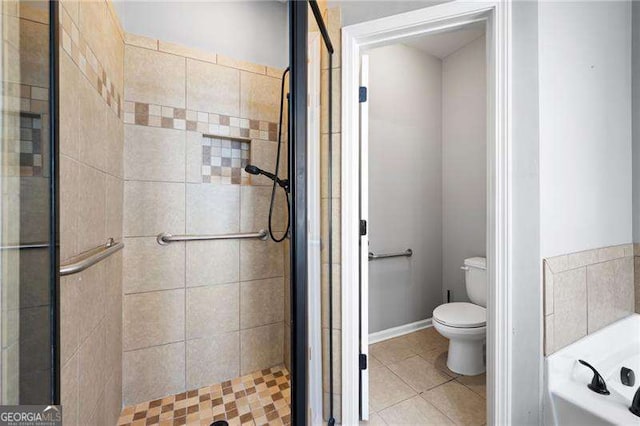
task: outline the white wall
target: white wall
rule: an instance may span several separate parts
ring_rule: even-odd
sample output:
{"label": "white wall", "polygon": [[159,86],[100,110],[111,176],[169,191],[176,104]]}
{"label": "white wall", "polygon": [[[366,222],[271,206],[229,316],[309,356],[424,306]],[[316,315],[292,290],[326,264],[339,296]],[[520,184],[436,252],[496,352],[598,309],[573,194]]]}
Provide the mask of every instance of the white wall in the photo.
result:
{"label": "white wall", "polygon": [[640,2],[633,2],[633,39],[632,43],[633,77],[633,108],[633,113],[632,117],[633,123],[633,177],[633,218],[634,242],[640,243]]}
{"label": "white wall", "polygon": [[288,29],[287,6],[285,2],[275,1],[181,1],[159,1],[155,2],[114,0],[114,4],[125,30],[129,32],[222,54],[233,58],[275,67],[283,68],[288,65]]}
{"label": "white wall", "polygon": [[631,2],[614,1],[610,2],[539,2],[540,137],[541,255],[547,257],[606,246],[632,242],[631,202]]}
{"label": "white wall", "polygon": [[513,333],[510,337],[512,342],[512,385],[511,403],[512,425],[539,425],[541,421],[542,363],[542,292],[540,246],[539,136],[538,109],[539,94],[538,63],[538,2],[517,0],[513,2],[512,23],[512,154],[512,194],[511,305]]}
{"label": "white wall", "polygon": [[451,301],[468,301],[463,272],[460,268],[466,258],[477,256],[486,257],[486,163],[487,159],[486,144],[486,60],[485,37],[483,36],[444,58],[442,62],[442,105],[443,113],[442,166],[443,176],[442,207],[443,293],[446,298],[446,290],[451,290]]}
{"label": "white wall", "polygon": [[442,267],[441,244],[442,233],[441,128],[441,60],[400,44],[376,49],[370,52],[369,99],[370,122],[369,185],[369,228],[370,250],[378,253],[400,251],[410,248],[414,251],[413,257],[370,261],[369,305],[370,333],[431,317],[432,310],[441,303]]}

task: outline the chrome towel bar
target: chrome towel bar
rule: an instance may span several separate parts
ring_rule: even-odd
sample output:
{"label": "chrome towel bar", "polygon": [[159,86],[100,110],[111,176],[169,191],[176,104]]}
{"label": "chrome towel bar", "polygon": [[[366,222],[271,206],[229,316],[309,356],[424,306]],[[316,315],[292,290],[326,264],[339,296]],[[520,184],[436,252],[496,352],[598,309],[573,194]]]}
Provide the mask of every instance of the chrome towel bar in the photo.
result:
{"label": "chrome towel bar", "polygon": [[167,233],[160,233],[156,239],[159,245],[167,245],[172,242],[189,241],[223,240],[232,239],[255,239],[266,240],[267,236],[267,232],[265,230],[261,230],[253,233],[241,233],[217,235],[174,235]]}
{"label": "chrome towel bar", "polygon": [[121,242],[116,243],[113,238],[109,238],[105,244],[96,248],[92,249],[73,258],[71,258],[67,263],[60,265],[60,275],[63,276],[74,274],[83,271],[105,259],[123,248],[125,243]]}
{"label": "chrome towel bar", "polygon": [[376,254],[372,252],[369,252],[368,257],[369,261],[373,260],[389,258],[400,257],[411,257],[413,253],[412,249],[407,249],[406,251],[402,252],[392,253],[380,254]]}

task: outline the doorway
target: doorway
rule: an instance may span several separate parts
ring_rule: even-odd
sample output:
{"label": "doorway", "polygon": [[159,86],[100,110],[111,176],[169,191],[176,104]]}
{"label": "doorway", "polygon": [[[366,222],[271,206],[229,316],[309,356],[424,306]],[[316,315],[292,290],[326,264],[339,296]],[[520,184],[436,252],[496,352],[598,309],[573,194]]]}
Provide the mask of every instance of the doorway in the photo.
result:
{"label": "doorway", "polygon": [[[429,424],[435,421],[422,413],[418,407],[426,407],[437,417],[439,411],[458,424],[485,423],[485,370],[483,343],[486,338],[486,269],[481,268],[486,258],[486,103],[486,47],[484,22],[479,22],[438,33],[411,38],[364,52],[368,65],[367,107],[369,116],[368,137],[368,175],[362,177],[361,192],[368,191],[368,265],[364,265],[368,279],[368,309],[369,362],[370,368],[369,405],[371,418],[380,417],[389,424],[403,417],[417,424]],[[469,324],[468,315],[478,315],[478,323]],[[453,330],[437,328],[444,320]],[[388,392],[389,383],[395,383],[397,392]]]}
{"label": "doorway", "polygon": [[[509,342],[510,319],[508,298],[509,293],[509,173],[508,74],[508,7],[502,4],[474,5],[454,2],[343,28],[343,117],[342,184],[343,198],[342,227],[343,333],[342,340],[343,396],[342,404],[343,422],[347,423],[369,419],[369,409],[376,405],[370,398],[370,383],[369,370],[374,359],[369,356],[370,323],[369,304],[373,295],[369,274],[370,234],[375,220],[369,210],[371,199],[368,164],[372,140],[368,98],[374,95],[368,91],[371,64],[366,52],[374,49],[411,41],[428,35],[433,36],[455,28],[468,29],[482,27],[486,41],[487,88],[486,117],[486,221],[486,271],[488,284],[486,329],[487,335],[487,406],[488,422],[509,424]],[[389,254],[409,260],[413,247],[375,248],[382,253],[373,252],[373,258]],[[391,331],[402,334],[427,326],[427,322],[414,321],[413,328]],[[441,300],[437,300],[437,305],[447,301],[447,291],[443,287]],[[435,338],[440,336],[432,329]]]}

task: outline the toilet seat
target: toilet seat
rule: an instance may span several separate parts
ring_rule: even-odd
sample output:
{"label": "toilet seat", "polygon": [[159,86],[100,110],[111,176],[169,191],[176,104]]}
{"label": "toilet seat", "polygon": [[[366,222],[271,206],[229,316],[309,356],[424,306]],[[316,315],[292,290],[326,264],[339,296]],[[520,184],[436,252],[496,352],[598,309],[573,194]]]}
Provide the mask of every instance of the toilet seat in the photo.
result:
{"label": "toilet seat", "polygon": [[473,328],[484,327],[486,324],[486,308],[471,303],[461,302],[454,302],[441,305],[434,309],[432,317],[436,321],[447,326],[457,328]]}

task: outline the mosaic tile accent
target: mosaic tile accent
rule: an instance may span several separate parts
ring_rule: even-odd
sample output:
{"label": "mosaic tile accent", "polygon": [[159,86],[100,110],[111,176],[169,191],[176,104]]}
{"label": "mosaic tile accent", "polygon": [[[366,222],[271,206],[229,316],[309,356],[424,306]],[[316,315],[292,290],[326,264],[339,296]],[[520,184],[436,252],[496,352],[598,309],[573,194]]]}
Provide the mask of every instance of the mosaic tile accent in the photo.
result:
{"label": "mosaic tile accent", "polygon": [[205,134],[243,138],[276,141],[278,125],[272,122],[254,120],[211,113],[167,106],[143,103],[132,101],[124,101],[124,124],[133,124],[145,126],[195,131]]}
{"label": "mosaic tile accent", "polygon": [[249,162],[250,154],[250,143],[247,141],[234,140],[203,135],[202,140],[202,183],[220,183],[248,185],[250,181],[248,174],[243,170]]}
{"label": "mosaic tile accent", "polygon": [[121,118],[122,108],[122,99],[121,92],[117,90],[113,82],[107,74],[104,67],[97,58],[95,54],[86,41],[81,35],[78,28],[63,6],[59,12],[60,32],[60,42],[61,46],[69,55],[94,88],[102,97],[117,116]]}
{"label": "mosaic tile accent", "polygon": [[48,88],[9,82],[3,82],[1,86],[2,96],[6,99],[7,105],[13,105],[15,109],[8,113],[15,114],[15,120],[10,120],[11,126],[16,128],[7,129],[5,136],[6,148],[3,174],[9,176],[42,176],[46,174],[44,168],[44,145],[45,141],[42,129],[48,115]]}
{"label": "mosaic tile accent", "polygon": [[289,373],[282,365],[260,371],[217,384],[124,408],[119,419],[118,426],[141,426],[154,425],[169,426],[177,425],[196,426],[209,426],[213,421],[226,420],[231,425],[291,425],[290,404],[291,394]]}
{"label": "mosaic tile accent", "polygon": [[20,113],[20,176],[42,176],[42,168],[43,164],[41,130],[42,126],[41,116],[36,114]]}
{"label": "mosaic tile accent", "polygon": [[10,82],[2,82],[2,93],[3,97],[14,98],[8,100],[19,102],[19,108],[21,112],[24,112],[38,114],[48,114],[48,109],[49,105],[48,100],[48,88],[44,87],[34,86]]}

